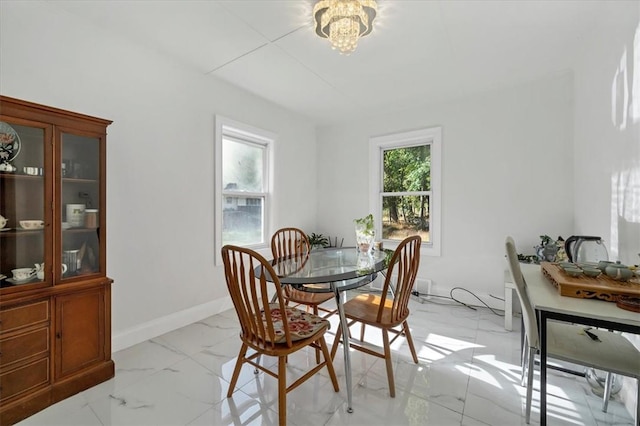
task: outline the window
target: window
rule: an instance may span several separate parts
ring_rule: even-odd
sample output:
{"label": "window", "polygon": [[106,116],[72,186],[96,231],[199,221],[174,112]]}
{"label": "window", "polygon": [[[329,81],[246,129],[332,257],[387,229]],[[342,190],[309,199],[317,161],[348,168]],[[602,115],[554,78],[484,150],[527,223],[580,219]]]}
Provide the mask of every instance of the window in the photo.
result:
{"label": "window", "polygon": [[423,243],[422,254],[439,256],[441,244],[441,224],[440,220],[441,198],[441,127],[426,129],[370,138],[371,180],[371,207],[376,223],[376,234],[391,248],[405,237],[411,235],[421,235]]}
{"label": "window", "polygon": [[215,210],[216,248],[216,257],[221,263],[220,250],[226,243],[257,249],[267,247],[266,235],[270,235],[267,228],[270,186],[270,151],[275,137],[268,132],[221,117],[216,116],[216,144],[215,148],[216,166],[216,206]]}

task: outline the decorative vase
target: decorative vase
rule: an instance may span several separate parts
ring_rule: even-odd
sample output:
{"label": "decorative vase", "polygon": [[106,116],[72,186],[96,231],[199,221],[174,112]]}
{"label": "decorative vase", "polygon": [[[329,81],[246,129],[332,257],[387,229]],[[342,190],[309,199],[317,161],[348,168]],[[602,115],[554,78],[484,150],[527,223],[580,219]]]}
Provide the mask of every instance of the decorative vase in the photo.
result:
{"label": "decorative vase", "polygon": [[374,215],[370,214],[362,218],[354,220],[356,237],[356,242],[358,249],[361,253],[370,253],[373,248],[373,244],[375,237],[375,232],[373,216]]}
{"label": "decorative vase", "polygon": [[371,230],[367,230],[363,225],[356,224],[355,230],[356,234],[356,241],[358,249],[361,253],[368,253],[372,250],[375,237],[375,231]]}
{"label": "decorative vase", "polygon": [[358,273],[363,274],[373,273],[373,258],[369,252],[365,252],[359,251],[357,255],[357,262],[356,269]]}

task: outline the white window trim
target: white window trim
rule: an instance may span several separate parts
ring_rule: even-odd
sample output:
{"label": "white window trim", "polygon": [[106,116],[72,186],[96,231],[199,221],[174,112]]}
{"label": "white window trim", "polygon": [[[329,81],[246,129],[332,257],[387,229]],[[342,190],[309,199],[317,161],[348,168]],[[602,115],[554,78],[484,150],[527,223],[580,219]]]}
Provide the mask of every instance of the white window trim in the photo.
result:
{"label": "white window trim", "polygon": [[[430,144],[431,166],[431,207],[429,229],[431,242],[422,242],[421,255],[441,256],[441,230],[442,226],[441,217],[442,200],[441,181],[441,157],[442,129],[440,126],[430,128],[381,136],[371,137],[369,146],[370,166],[369,192],[370,212],[374,215],[376,235],[382,235],[382,219],[379,214],[382,210],[383,178],[382,151],[386,149],[406,147],[425,144]],[[383,240],[384,248],[395,249],[399,241],[391,240]]]}
{"label": "white window trim", "polygon": [[[273,189],[273,146],[277,134],[218,115],[215,115],[215,122],[214,177],[215,185],[214,208],[214,219],[215,265],[223,265],[221,254],[222,242],[222,221],[225,198],[228,194],[222,187],[222,140],[224,136],[240,139],[262,144],[265,146],[265,185],[264,221],[263,225],[264,239],[263,243],[244,246],[255,250],[262,251],[270,246],[269,236],[271,232],[270,212]],[[243,196],[251,196],[253,193],[242,193]]]}

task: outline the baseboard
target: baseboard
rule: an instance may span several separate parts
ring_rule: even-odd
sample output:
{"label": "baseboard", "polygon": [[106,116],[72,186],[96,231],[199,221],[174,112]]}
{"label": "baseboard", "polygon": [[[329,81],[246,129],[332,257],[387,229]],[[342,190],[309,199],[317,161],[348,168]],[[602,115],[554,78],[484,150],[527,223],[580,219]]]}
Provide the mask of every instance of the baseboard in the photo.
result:
{"label": "baseboard", "polygon": [[112,339],[112,352],[116,352],[142,342],[187,325],[201,320],[232,308],[233,306],[230,296],[228,296],[218,299],[184,310],[159,318],[113,334]]}

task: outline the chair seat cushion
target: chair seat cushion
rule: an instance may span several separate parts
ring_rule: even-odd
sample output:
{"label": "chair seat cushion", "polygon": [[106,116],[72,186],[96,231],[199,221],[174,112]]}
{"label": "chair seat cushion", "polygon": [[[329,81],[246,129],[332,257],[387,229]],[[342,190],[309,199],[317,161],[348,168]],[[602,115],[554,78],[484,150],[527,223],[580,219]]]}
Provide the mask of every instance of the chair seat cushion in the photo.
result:
{"label": "chair seat cushion", "polygon": [[[292,341],[302,340],[314,335],[324,328],[330,329],[330,322],[316,315],[291,307],[286,306],[284,312],[286,316],[289,331]],[[283,316],[278,304],[270,304],[271,317],[273,321],[275,334],[273,343],[279,343],[286,342],[286,337],[284,327]],[[266,327],[266,320],[264,310],[262,314],[262,319]]]}
{"label": "chair seat cushion", "polygon": [[599,341],[594,341],[584,332],[585,326],[560,322],[548,321],[547,326],[547,333],[548,353],[551,357],[631,377],[640,378],[640,351],[627,339],[619,333],[598,329],[591,329],[590,333],[598,337]]}

